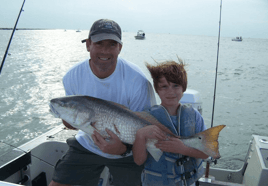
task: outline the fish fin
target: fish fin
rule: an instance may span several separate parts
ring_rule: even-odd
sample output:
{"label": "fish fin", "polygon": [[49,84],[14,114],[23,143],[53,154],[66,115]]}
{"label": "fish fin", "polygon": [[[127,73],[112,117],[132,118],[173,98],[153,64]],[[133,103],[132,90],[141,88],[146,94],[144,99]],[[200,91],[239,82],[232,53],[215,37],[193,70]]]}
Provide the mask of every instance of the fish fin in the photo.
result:
{"label": "fish fin", "polygon": [[110,101],[106,101],[109,102],[111,104],[115,105],[123,109],[129,110],[130,112],[130,109],[124,105],[114,102]]}
{"label": "fish fin", "polygon": [[220,125],[208,129],[204,131],[197,134],[195,135],[198,136],[203,137],[203,143],[205,147],[204,153],[205,153],[210,156],[216,159],[220,158],[219,147],[218,139],[219,135],[219,132],[227,125]]}
{"label": "fish fin", "polygon": [[91,136],[94,132],[96,129],[92,126],[90,122],[89,123],[79,127],[79,129],[83,131],[88,134],[91,140],[93,141]]}
{"label": "fish fin", "polygon": [[149,113],[144,111],[142,112],[132,112],[135,114],[142,119],[143,119],[154,125],[156,125],[162,130],[166,133],[170,135],[170,136],[177,137],[177,136],[170,131],[167,127],[162,124],[153,116]]}
{"label": "fish fin", "polygon": [[93,100],[98,100],[102,102],[111,103],[109,104],[115,105],[124,109],[131,110],[129,108],[123,105],[112,101],[104,100],[99,98],[88,96],[82,96],[85,97],[88,99]]}
{"label": "fish fin", "polygon": [[156,161],[158,162],[163,153],[160,149],[155,147],[155,143],[158,141],[155,139],[148,139],[146,144],[147,150],[152,156],[155,160]]}
{"label": "fish fin", "polygon": [[88,123],[84,125],[79,127],[79,129],[88,134],[91,140],[93,141],[92,136],[93,133],[94,135],[94,131],[98,132],[102,137],[106,139],[110,137],[106,132],[104,132],[108,135],[106,135],[100,131],[95,127],[96,122],[88,122]]}

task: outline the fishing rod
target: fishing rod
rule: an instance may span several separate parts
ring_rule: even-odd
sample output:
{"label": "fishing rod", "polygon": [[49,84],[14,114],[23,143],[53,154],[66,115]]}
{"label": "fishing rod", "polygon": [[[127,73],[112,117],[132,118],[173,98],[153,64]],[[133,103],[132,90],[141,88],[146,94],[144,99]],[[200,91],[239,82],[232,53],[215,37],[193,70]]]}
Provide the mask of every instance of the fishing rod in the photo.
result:
{"label": "fishing rod", "polygon": [[0,70],[0,75],[7,55],[8,53],[8,52],[12,39],[17,26],[18,21],[20,17],[22,10],[23,12],[23,8],[25,1],[26,0],[24,0],[22,5],[18,16],[14,27],[12,33],[8,44],[3,58],[1,63]]}
{"label": "fishing rod", "polygon": [[[218,66],[219,50],[220,39],[221,23],[221,18],[222,4],[222,0],[221,0],[220,4],[220,8],[219,25],[218,40],[217,53],[216,66],[215,79],[214,92],[213,101],[212,116],[211,123],[211,127],[213,127],[214,113],[215,103],[216,93],[217,77]],[[213,160],[212,159],[206,162],[206,167],[205,178],[207,178],[208,180],[209,174],[209,170],[210,164]],[[215,165],[216,164],[216,160],[214,160]]]}
{"label": "fishing rod", "polygon": [[217,53],[216,67],[215,78],[214,92],[213,101],[212,117],[211,122],[211,127],[213,127],[214,111],[215,103],[216,93],[217,77],[218,66],[219,50],[220,39],[221,23],[221,18],[222,4],[222,0],[221,0],[220,7],[220,11],[219,26],[218,40]]}
{"label": "fishing rod", "polygon": [[[28,152],[20,148],[5,142],[2,140],[0,140],[0,142],[14,148],[19,150],[26,154],[28,153]],[[54,169],[54,165],[53,165],[50,163],[36,156],[31,153],[30,155],[33,157],[37,158],[38,160],[42,161],[47,164],[53,167]]]}

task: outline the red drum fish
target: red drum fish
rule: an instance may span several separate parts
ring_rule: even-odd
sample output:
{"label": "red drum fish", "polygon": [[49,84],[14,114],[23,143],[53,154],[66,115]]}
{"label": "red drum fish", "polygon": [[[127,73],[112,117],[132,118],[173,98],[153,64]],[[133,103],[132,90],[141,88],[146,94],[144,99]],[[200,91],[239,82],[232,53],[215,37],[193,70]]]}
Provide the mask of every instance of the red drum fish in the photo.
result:
{"label": "red drum fish", "polygon": [[[140,128],[150,125],[157,125],[165,133],[169,136],[178,137],[174,134],[166,127],[163,125],[155,118],[147,112],[135,112],[130,110],[126,107],[117,103],[88,96],[80,96],[77,95],[73,96],[69,96],[52,99],[50,102],[50,111],[55,117],[60,118],[74,127],[83,131],[91,136],[94,130],[98,131],[104,138],[109,138],[109,136],[105,130],[107,128],[116,134],[123,143],[134,144],[136,133]],[[218,139],[219,133],[226,125],[220,125],[215,127],[214,127],[187,138],[179,137],[185,145],[195,148],[216,159],[220,157],[218,146]],[[147,145],[147,149],[155,159],[157,162],[162,155],[162,151],[154,146],[155,140],[148,140]]]}

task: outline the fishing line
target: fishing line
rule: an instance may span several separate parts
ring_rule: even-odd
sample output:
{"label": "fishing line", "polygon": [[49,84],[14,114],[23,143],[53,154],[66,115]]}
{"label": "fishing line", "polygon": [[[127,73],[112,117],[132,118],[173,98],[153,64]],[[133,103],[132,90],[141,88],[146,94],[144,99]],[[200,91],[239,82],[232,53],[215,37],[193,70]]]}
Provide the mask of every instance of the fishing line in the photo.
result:
{"label": "fishing line", "polygon": [[18,21],[20,17],[22,10],[23,12],[23,8],[25,1],[26,0],[24,0],[22,5],[18,16],[14,27],[12,33],[8,44],[3,58],[1,63],[0,70],[0,75],[7,55],[8,53],[8,52],[12,39],[17,26]]}
{"label": "fishing line", "polygon": [[[28,153],[28,152],[22,149],[20,149],[20,148],[13,145],[7,143],[1,140],[0,142],[9,146],[17,149],[21,151],[26,154]],[[54,169],[54,165],[53,165],[50,163],[32,154],[30,154],[31,156],[36,158],[41,161],[42,161],[47,164],[53,167]]]}
{"label": "fishing line", "polygon": [[211,123],[211,127],[213,127],[214,112],[215,102],[216,93],[217,77],[218,66],[219,50],[220,39],[221,23],[221,18],[222,4],[222,0],[221,0],[220,7],[220,11],[219,26],[218,40],[217,55],[216,65],[215,80],[214,90],[213,103],[212,116]]}

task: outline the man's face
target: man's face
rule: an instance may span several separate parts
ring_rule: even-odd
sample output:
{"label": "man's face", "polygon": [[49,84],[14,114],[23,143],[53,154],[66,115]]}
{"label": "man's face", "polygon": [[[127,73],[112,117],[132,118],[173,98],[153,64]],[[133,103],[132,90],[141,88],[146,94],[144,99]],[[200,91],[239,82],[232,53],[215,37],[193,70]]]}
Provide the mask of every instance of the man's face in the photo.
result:
{"label": "man's face", "polygon": [[117,59],[122,47],[122,45],[113,40],[106,40],[95,42],[88,40],[87,43],[87,49],[90,53],[91,60],[94,65],[100,70],[104,71],[108,71],[116,66]]}

